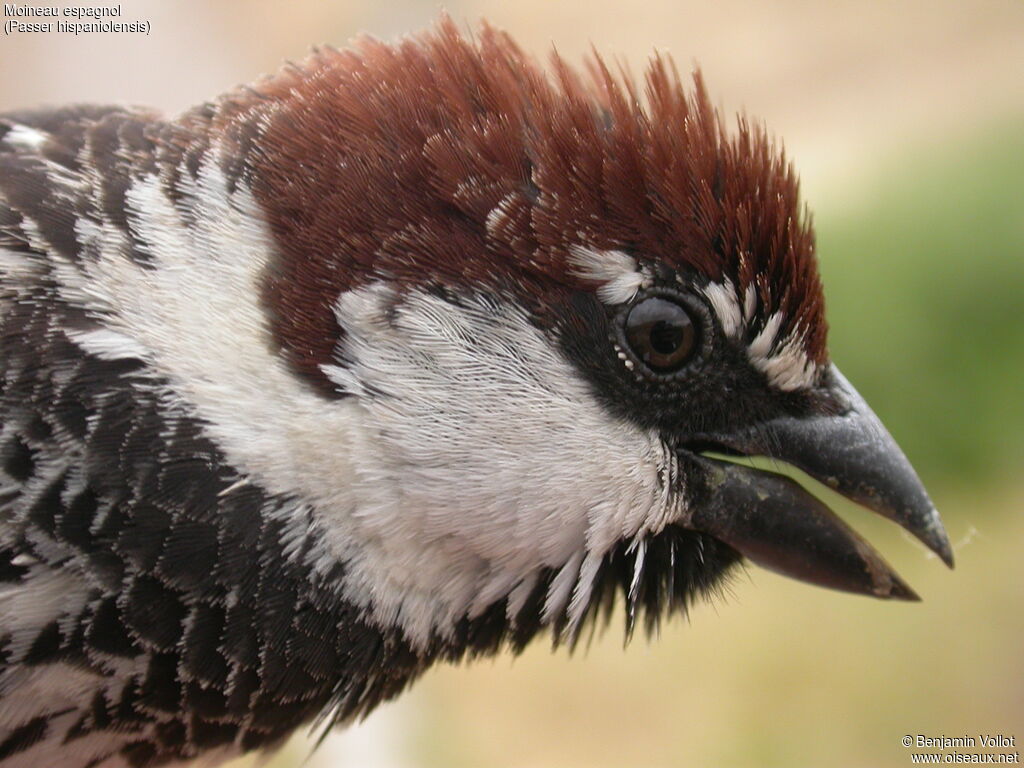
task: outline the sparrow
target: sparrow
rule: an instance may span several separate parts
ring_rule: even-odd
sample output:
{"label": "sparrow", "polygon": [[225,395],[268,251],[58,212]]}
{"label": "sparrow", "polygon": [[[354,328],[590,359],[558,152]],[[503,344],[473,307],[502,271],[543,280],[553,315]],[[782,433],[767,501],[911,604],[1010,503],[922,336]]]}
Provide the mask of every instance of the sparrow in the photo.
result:
{"label": "sparrow", "polygon": [[470,36],[447,20],[393,45],[365,38],[346,50],[318,49],[302,63],[170,119],[142,108],[79,106],[0,114],[0,765],[96,768],[207,764],[279,744],[301,725],[348,723],[401,692],[431,665],[521,649],[540,633],[568,646],[622,603],[627,633],[684,612],[696,599],[717,593],[744,560],[813,584],[881,598],[918,599],[872,547],[797,481],[734,459],[758,455],[793,467],[905,528],[952,567],[951,545],[923,485],[888,432],[830,359],[813,229],[789,161],[761,126],[743,118],[731,128],[710,102],[699,72],[687,84],[666,56],[655,56],[639,82],[594,56],[582,71],[556,56],[543,66],[489,25]]}

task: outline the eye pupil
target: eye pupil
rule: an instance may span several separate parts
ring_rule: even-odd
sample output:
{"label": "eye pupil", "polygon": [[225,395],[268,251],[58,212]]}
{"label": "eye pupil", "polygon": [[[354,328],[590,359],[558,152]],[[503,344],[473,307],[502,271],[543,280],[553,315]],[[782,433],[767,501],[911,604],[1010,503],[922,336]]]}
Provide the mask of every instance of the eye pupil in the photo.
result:
{"label": "eye pupil", "polygon": [[650,333],[650,343],[653,350],[662,355],[670,355],[680,347],[683,342],[683,329],[664,321],[659,321],[652,326]]}
{"label": "eye pupil", "polygon": [[660,297],[650,297],[639,302],[630,309],[625,321],[625,335],[631,350],[648,368],[657,373],[671,373],[682,367],[691,356],[696,347],[697,333],[695,326],[688,313],[681,305],[669,299]]}

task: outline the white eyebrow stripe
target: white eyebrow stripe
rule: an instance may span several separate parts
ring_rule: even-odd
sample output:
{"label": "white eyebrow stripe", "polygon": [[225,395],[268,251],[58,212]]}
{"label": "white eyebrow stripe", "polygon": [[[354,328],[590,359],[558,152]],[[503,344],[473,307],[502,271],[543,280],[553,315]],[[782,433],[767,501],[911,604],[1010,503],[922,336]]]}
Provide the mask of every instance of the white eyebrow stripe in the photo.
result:
{"label": "white eyebrow stripe", "polygon": [[[772,387],[784,391],[794,391],[811,386],[816,378],[818,366],[807,356],[804,333],[799,328],[780,339],[783,315],[774,311],[747,346],[747,356],[753,366],[765,375]],[[598,250],[576,245],[570,247],[569,264],[577,276],[598,283],[597,295],[603,303],[613,306],[630,302],[640,289],[650,284],[650,276],[645,274],[635,258],[620,250]],[[710,282],[698,289],[712,309],[724,334],[738,343],[744,344],[753,322],[757,306],[756,286],[751,282],[741,292],[728,277],[719,282]]]}
{"label": "white eyebrow stripe", "polygon": [[751,357],[751,362],[766,375],[770,382],[777,388],[784,391],[793,391],[807,388],[813,384],[817,373],[817,366],[807,355],[804,350],[802,337],[795,335],[790,337],[770,355],[766,357]]}
{"label": "white eyebrow stripe", "polygon": [[597,294],[602,302],[609,305],[624,304],[631,300],[642,287],[649,283],[649,279],[640,268],[636,260],[625,252],[616,250],[598,250],[576,245],[569,247],[569,261],[574,273],[581,278],[599,283]]}
{"label": "white eyebrow stripe", "polygon": [[[799,328],[780,339],[783,317],[780,312],[774,312],[768,319],[762,328],[747,345],[747,356],[753,366],[764,374],[772,386],[783,391],[794,391],[811,386],[816,379],[818,366],[806,354],[804,332]],[[756,289],[752,283],[747,285],[742,292],[742,297],[730,279],[726,278],[721,282],[709,283],[700,289],[713,310],[725,335],[739,343],[744,343],[756,311]]]}
{"label": "white eyebrow stripe", "polygon": [[744,298],[744,309],[743,314],[744,322],[748,324],[752,321],[755,313],[757,299],[755,286],[751,281],[746,288]]}
{"label": "white eyebrow stripe", "polygon": [[782,319],[781,313],[775,312],[768,319],[761,330],[750,343],[748,351],[752,359],[767,359],[771,354],[772,350],[775,345]]}
{"label": "white eyebrow stripe", "polygon": [[744,320],[741,311],[736,290],[731,280],[727,278],[721,283],[709,283],[700,290],[707,299],[718,318],[723,331],[729,338],[740,338],[744,329]]}

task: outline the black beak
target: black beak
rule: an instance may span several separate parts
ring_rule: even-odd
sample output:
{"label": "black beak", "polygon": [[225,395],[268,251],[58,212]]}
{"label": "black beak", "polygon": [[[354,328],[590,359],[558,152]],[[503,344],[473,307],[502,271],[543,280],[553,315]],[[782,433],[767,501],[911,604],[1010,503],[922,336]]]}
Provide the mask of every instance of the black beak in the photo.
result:
{"label": "black beak", "polygon": [[[705,532],[733,547],[754,562],[789,576],[828,587],[884,598],[919,599],[872,547],[822,503],[795,482],[780,475],[708,457],[692,455],[690,474],[696,473],[703,491],[687,520],[681,521],[686,527]],[[909,461],[869,407],[833,365],[826,387],[839,408],[838,414],[805,418],[781,417],[733,435],[704,434],[700,440],[746,456],[765,456],[791,464],[848,498],[900,524],[952,568],[953,552],[938,514]]]}

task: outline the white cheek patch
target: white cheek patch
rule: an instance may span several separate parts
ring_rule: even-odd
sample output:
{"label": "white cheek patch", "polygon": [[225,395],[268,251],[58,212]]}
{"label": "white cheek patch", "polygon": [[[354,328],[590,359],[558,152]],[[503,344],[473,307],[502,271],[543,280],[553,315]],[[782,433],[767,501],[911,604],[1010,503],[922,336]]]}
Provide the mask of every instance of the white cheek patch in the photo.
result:
{"label": "white cheek patch", "polygon": [[804,337],[799,327],[781,340],[779,334],[783,317],[777,312],[772,314],[758,333],[747,343],[747,334],[756,310],[756,294],[753,284],[746,286],[742,299],[731,281],[726,279],[721,283],[709,283],[700,290],[712,308],[725,335],[739,343],[747,345],[747,354],[751,364],[765,375],[772,386],[783,391],[794,391],[810,387],[818,376],[818,367],[808,356],[805,350]]}
{"label": "white cheek patch", "polygon": [[[657,435],[610,417],[550,341],[514,305],[473,297],[458,305],[418,291],[397,298],[389,287],[380,284],[344,293],[337,302],[338,321],[346,330],[343,366],[325,366],[326,375],[360,399],[359,451],[353,455],[356,507],[344,535],[365,543],[348,565],[350,595],[388,621],[398,621],[417,644],[436,632],[445,633],[461,615],[479,613],[497,598],[510,594],[509,615],[525,600],[541,568],[557,569],[542,610],[546,620],[569,608],[570,624],[583,616],[598,563],[616,542],[660,529],[677,514],[678,499],[663,490],[671,460]],[[342,527],[332,524],[326,530],[342,534]]]}
{"label": "white cheek patch", "polygon": [[643,273],[635,259],[622,251],[612,250],[597,250],[575,245],[570,247],[570,265],[579,277],[599,283],[597,294],[602,302],[609,305],[625,304],[631,300],[642,287],[650,284],[650,278]]}

